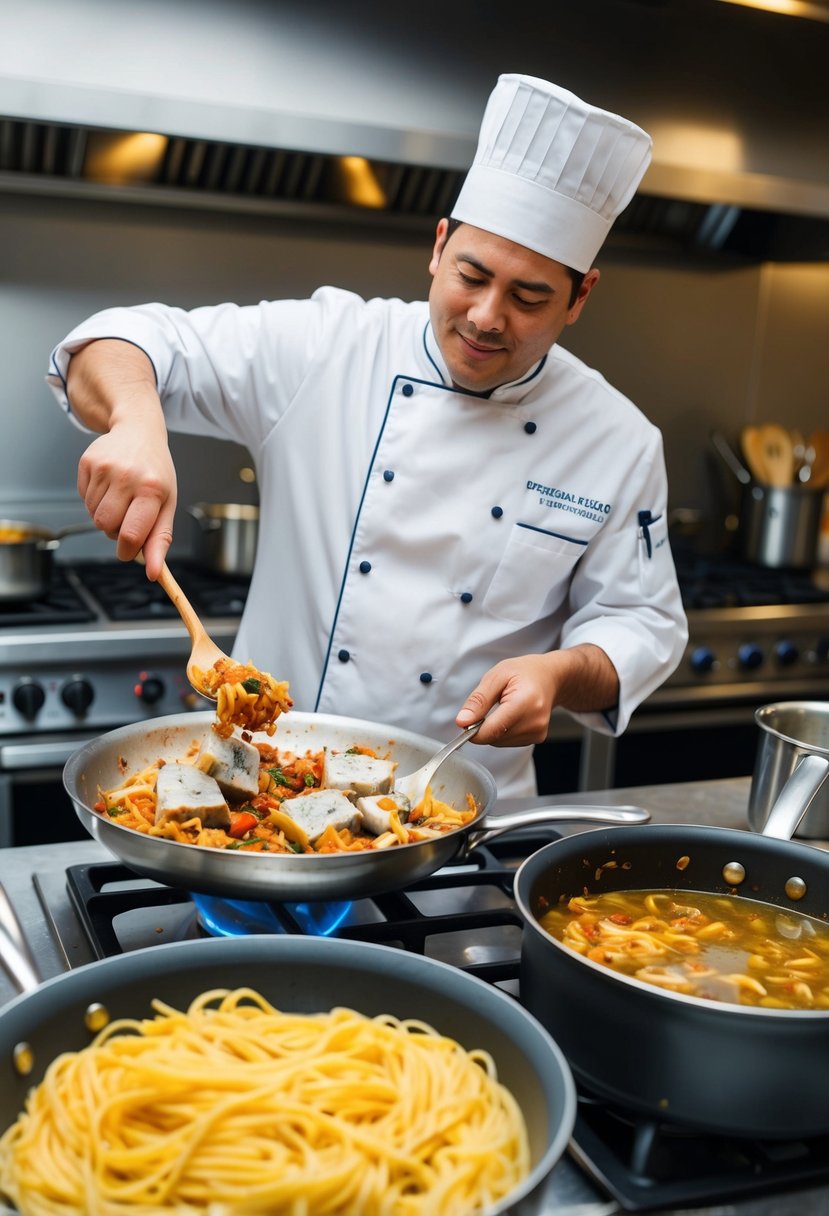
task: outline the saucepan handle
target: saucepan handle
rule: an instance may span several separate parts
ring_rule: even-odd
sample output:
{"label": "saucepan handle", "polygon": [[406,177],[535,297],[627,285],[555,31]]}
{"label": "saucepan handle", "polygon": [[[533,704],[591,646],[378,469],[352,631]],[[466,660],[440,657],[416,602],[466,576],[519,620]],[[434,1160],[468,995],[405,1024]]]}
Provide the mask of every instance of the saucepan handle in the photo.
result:
{"label": "saucepan handle", "polygon": [[39,986],[40,981],[35,962],[22,930],[20,923],[4,888],[0,884],[0,962],[21,992],[31,991]]}
{"label": "saucepan handle", "polygon": [[652,818],[647,810],[633,805],[613,806],[598,806],[573,804],[537,807],[515,812],[500,814],[490,814],[484,817],[479,826],[468,838],[467,848],[471,849],[506,833],[523,828],[542,825],[547,826],[557,823],[627,825],[644,824]]}
{"label": "saucepan handle", "polygon": [[809,754],[800,759],[779,794],[770,811],[762,832],[764,836],[788,841],[821,789],[829,773],[829,760],[821,756]]}

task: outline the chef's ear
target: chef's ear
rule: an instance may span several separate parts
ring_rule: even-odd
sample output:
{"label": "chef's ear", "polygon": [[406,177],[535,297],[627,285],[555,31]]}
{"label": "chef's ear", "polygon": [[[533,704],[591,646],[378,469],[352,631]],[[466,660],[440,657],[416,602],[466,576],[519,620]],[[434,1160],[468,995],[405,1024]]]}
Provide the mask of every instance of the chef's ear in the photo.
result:
{"label": "chef's ear", "polygon": [[578,319],[585,304],[591,292],[598,282],[600,277],[600,272],[597,268],[593,268],[585,274],[577,292],[575,301],[570,307],[567,316],[566,325],[572,325]]}
{"label": "chef's ear", "polygon": [[438,221],[436,232],[436,236],[431,259],[429,265],[429,272],[433,277],[437,271],[442,251],[447,238],[448,230],[448,221],[445,217]]}

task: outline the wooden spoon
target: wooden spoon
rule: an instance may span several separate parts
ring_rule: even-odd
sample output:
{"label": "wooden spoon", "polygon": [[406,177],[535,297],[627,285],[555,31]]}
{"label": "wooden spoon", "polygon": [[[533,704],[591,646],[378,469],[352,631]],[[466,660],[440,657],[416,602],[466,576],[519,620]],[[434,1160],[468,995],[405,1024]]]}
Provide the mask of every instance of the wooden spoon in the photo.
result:
{"label": "wooden spoon", "polygon": [[793,485],[794,476],[794,458],[792,437],[789,431],[779,424],[770,423],[759,427],[761,445],[768,483],[773,487],[780,488]]}
{"label": "wooden spoon", "polygon": [[178,611],[189,633],[192,643],[191,653],[186,668],[187,678],[194,689],[202,696],[212,701],[217,701],[217,692],[205,689],[200,681],[195,668],[207,672],[220,660],[231,660],[208,635],[196,612],[184,594],[165,562],[157,581],[167,594]]}
{"label": "wooden spoon", "polygon": [[741,446],[744,457],[754,479],[757,483],[768,484],[769,478],[765,462],[765,454],[761,439],[759,426],[747,425],[742,428],[741,435]]}

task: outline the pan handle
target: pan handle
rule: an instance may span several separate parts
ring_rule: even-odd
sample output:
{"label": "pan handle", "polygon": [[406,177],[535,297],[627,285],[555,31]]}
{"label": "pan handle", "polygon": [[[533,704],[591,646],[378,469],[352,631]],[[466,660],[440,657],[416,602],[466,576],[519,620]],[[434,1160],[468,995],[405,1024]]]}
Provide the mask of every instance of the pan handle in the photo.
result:
{"label": "pan handle", "polygon": [[829,775],[829,760],[821,756],[808,753],[800,759],[782,789],[770,811],[762,832],[764,836],[784,840],[789,840]]}
{"label": "pan handle", "polygon": [[39,986],[41,981],[37,971],[35,962],[21,928],[20,923],[4,888],[0,884],[0,962],[21,992],[31,991]]}
{"label": "pan handle", "polygon": [[643,824],[651,820],[650,812],[634,805],[612,806],[568,805],[544,806],[503,814],[488,814],[482,819],[480,827],[470,834],[467,840],[467,851],[508,832],[527,827],[560,823],[575,823],[625,825]]}

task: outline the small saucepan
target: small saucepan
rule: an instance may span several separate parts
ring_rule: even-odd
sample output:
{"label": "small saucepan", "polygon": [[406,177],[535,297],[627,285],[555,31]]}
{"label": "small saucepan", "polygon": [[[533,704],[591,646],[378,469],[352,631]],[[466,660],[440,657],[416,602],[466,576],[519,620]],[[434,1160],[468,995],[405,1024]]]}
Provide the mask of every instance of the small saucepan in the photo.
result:
{"label": "small saucepan", "polygon": [[186,508],[198,526],[194,547],[194,555],[199,564],[215,573],[231,576],[249,576],[253,572],[258,538],[259,506],[240,504],[198,503]]}
{"label": "small saucepan", "polygon": [[563,1050],[577,1079],[593,1094],[621,1108],[691,1128],[736,1136],[778,1139],[829,1134],[829,1110],[824,1063],[829,1053],[829,1010],[797,1010],[742,1006],[667,991],[614,971],[575,952],[547,933],[538,922],[544,910],[576,895],[608,891],[665,889],[740,895],[778,907],[788,918],[797,913],[829,920],[829,852],[788,839],[829,773],[829,760],[810,755],[802,760],[778,799],[761,835],[747,831],[679,825],[598,829],[567,837],[544,846],[521,865],[515,880],[516,901],[524,921],[520,983],[521,1002],[546,1026]]}
{"label": "small saucepan", "polygon": [[74,534],[96,531],[92,522],[72,525],[56,531],[32,523],[16,520],[0,519],[0,602],[23,602],[39,598],[47,591],[51,578],[53,554],[63,539]]}

